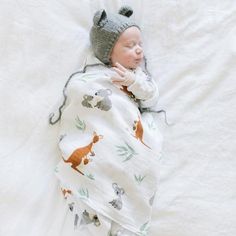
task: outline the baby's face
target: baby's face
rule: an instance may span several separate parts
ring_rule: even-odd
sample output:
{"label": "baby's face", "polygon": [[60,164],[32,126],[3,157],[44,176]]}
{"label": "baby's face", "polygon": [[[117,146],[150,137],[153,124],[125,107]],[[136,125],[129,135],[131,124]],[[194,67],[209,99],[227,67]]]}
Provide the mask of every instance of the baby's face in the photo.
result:
{"label": "baby's face", "polygon": [[111,54],[111,58],[112,66],[115,66],[116,61],[128,69],[134,69],[138,67],[141,64],[143,57],[142,41],[141,34],[140,30],[136,27],[133,26],[125,30],[120,36],[113,49]]}

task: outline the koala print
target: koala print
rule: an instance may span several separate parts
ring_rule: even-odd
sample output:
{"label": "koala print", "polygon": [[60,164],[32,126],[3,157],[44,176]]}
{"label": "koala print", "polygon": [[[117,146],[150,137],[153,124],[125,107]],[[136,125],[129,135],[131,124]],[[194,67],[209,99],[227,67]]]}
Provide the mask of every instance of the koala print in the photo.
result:
{"label": "koala print", "polygon": [[93,108],[95,107],[101,110],[106,111],[110,110],[112,106],[112,105],[111,101],[109,97],[112,93],[113,92],[109,89],[99,89],[94,95],[94,96],[86,94],[83,97],[82,105],[85,107],[89,108]]}
{"label": "koala print", "polygon": [[115,199],[110,202],[109,202],[112,206],[118,210],[121,210],[123,205],[121,197],[125,192],[124,189],[119,187],[117,183],[113,183],[112,186],[116,195],[119,197]]}
{"label": "koala print", "polygon": [[86,95],[86,93],[83,97],[84,101],[83,99],[82,104],[84,107],[92,108],[93,107],[90,102],[92,101],[94,97],[90,95]]}
{"label": "koala print", "polygon": [[112,106],[111,99],[110,101],[109,97],[112,93],[113,92],[109,89],[102,89],[98,90],[95,94],[95,96],[97,96],[101,97],[101,100],[94,106],[97,107],[99,109],[106,111],[110,110]]}
{"label": "koala print", "polygon": [[93,223],[94,225],[98,227],[98,226],[102,225],[101,224],[97,215],[96,214],[92,214],[88,212],[85,209],[82,215],[82,219],[80,223],[80,224],[85,225]]}

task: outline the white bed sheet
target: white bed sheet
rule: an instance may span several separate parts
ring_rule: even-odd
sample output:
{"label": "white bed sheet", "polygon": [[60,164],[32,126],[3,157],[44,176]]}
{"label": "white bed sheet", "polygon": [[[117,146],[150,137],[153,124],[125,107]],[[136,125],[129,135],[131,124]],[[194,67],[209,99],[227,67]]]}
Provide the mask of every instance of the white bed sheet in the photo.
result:
{"label": "white bed sheet", "polygon": [[65,235],[74,235],[69,218],[69,214],[59,190],[58,183],[53,173],[54,167],[60,158],[57,147],[57,125],[52,127],[48,125],[48,114],[55,110],[61,101],[62,89],[69,75],[80,68],[89,46],[88,31],[92,23],[93,12],[103,7],[114,12],[123,4],[130,4],[134,9],[136,18],[142,27],[149,69],[158,83],[161,96],[158,107],[167,110],[168,119],[175,124],[169,127],[165,126],[163,117],[159,114],[158,118],[164,137],[164,148],[161,163],[161,176],[150,236],[236,236],[236,121],[236,0],[208,0],[204,1],[192,0],[125,1],[45,0],[0,0],[0,111],[0,223],[0,235],[56,236]]}

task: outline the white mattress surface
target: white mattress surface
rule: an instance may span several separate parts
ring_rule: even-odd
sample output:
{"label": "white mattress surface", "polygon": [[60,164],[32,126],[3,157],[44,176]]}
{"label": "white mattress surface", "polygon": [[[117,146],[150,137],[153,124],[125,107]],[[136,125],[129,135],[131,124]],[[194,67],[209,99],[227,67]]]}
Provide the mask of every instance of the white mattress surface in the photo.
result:
{"label": "white mattress surface", "polygon": [[59,189],[57,180],[54,175],[54,168],[60,158],[57,146],[57,126],[48,126],[48,116],[62,102],[62,89],[69,75],[80,69],[89,48],[89,30],[92,24],[92,18],[95,11],[101,8],[116,12],[122,4],[133,6],[134,16],[142,28],[145,48],[149,68],[159,87],[160,97],[158,108],[167,110],[168,120],[175,124],[169,127],[164,124],[164,117],[160,114],[157,118],[164,137],[163,155],[161,161],[161,179],[153,216],[150,236],[236,236],[236,121],[236,0],[211,0],[203,1],[191,0],[125,1],[43,0],[30,0],[26,1],[16,0],[0,0],[0,97],[0,223],[0,235],[15,236],[50,236],[75,235],[69,214]]}

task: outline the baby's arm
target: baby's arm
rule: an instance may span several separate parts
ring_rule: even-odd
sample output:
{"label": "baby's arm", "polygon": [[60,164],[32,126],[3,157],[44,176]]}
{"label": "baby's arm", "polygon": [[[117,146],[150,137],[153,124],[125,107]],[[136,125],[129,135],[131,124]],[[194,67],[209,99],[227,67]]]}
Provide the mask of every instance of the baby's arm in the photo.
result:
{"label": "baby's arm", "polygon": [[141,104],[140,104],[142,108],[146,108],[154,106],[157,103],[159,95],[158,89],[155,82],[144,73],[141,68],[138,68],[136,71],[135,75],[135,79],[133,83],[127,87],[127,90],[131,92],[132,92],[135,97],[136,98],[140,100]]}
{"label": "baby's arm", "polygon": [[126,86],[128,91],[132,92],[132,93],[135,97],[135,98],[139,100],[141,108],[148,108],[153,106],[156,105],[159,95],[159,93],[155,82],[144,73],[141,68],[137,68],[135,72],[128,70],[118,63],[116,63],[116,67],[112,67],[117,73],[117,75],[112,77],[112,82],[117,85],[120,86]]}

